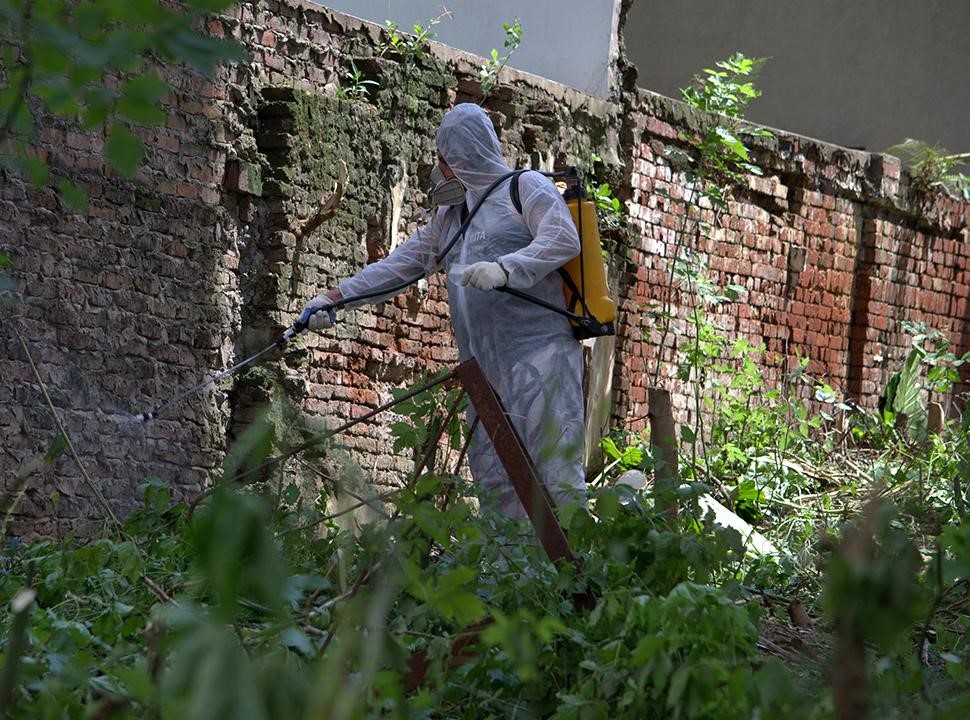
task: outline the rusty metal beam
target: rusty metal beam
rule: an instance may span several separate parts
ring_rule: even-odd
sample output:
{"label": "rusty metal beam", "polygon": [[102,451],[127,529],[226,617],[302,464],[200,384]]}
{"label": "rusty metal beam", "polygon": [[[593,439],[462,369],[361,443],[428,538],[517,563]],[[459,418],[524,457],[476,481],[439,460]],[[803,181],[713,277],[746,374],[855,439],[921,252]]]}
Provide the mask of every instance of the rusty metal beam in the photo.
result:
{"label": "rusty metal beam", "polygon": [[494,390],[476,360],[472,358],[458,366],[455,372],[467,393],[526,512],[546,553],[555,564],[564,561],[577,562],[569,548],[565,532],[558,522],[553,510],[553,502],[531,459]]}
{"label": "rusty metal beam", "polygon": [[[481,632],[495,621],[491,617],[469,627],[453,641],[450,653],[445,662],[445,668],[450,670],[474,659],[473,647],[479,642]],[[410,657],[408,661],[407,673],[404,680],[405,688],[409,692],[415,690],[423,684],[430,666],[427,651],[422,650]]]}
{"label": "rusty metal beam", "polygon": [[[546,487],[539,476],[533,461],[509,419],[498,397],[476,360],[472,358],[458,366],[454,372],[468,396],[508,475],[546,553],[554,563],[569,562],[579,568],[579,563],[569,548],[566,533],[559,523],[553,509],[554,505]],[[448,670],[469,661],[474,657],[474,647],[479,641],[481,631],[494,621],[490,617],[469,628],[455,639],[445,665]],[[411,691],[423,684],[430,664],[426,650],[410,656],[405,682],[406,690]],[[590,591],[573,595],[574,608],[588,610],[595,606],[596,598]]]}

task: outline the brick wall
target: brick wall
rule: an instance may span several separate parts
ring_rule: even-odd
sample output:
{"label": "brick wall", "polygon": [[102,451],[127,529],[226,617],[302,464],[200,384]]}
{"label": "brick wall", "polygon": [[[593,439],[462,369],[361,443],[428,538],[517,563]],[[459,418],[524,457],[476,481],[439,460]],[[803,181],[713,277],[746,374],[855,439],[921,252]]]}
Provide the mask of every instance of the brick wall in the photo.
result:
{"label": "brick wall", "polygon": [[[14,259],[10,275],[20,289],[21,303],[4,309],[0,417],[0,464],[7,490],[20,486],[16,475],[49,447],[56,430],[14,331],[22,334],[86,468],[118,512],[133,506],[136,484],[153,475],[164,479],[183,497],[191,497],[219,474],[226,449],[267,402],[278,441],[301,439],[309,429],[346,420],[391,399],[391,389],[408,385],[455,362],[442,282],[434,278],[376,309],[346,313],[335,331],[303,338],[281,355],[176,406],[148,425],[130,422],[130,414],[154,409],[180,392],[272,342],[311,296],[385,253],[414,229],[434,157],[433,133],[443,112],[454,103],[477,98],[476,62],[445,47],[418,64],[398,58],[373,59],[379,29],[306,2],[242,3],[233,16],[211,19],[207,29],[215,35],[235,37],[252,52],[252,63],[225,69],[212,79],[178,67],[162,68],[173,89],[165,99],[166,126],[138,131],[147,148],[144,165],[131,182],[116,176],[104,165],[104,133],[83,133],[66,123],[50,121],[43,129],[37,147],[55,172],[72,178],[91,195],[86,214],[64,207],[53,192],[34,190],[16,177],[5,176],[0,191],[0,248]],[[552,164],[558,153],[579,157],[609,154],[610,105],[509,71],[521,87],[494,92],[488,105],[514,161]],[[66,454],[30,473],[9,533],[96,532],[104,515]],[[412,460],[390,452],[387,416],[361,426],[344,438],[366,472],[384,480]],[[288,228],[332,188],[340,159],[349,167],[347,195],[337,216],[299,244]],[[352,61],[379,85],[365,102],[337,99],[336,90]]]}
{"label": "brick wall", "polygon": [[[163,69],[174,89],[165,100],[166,126],[139,131],[147,146],[146,162],[131,182],[113,175],[102,159],[104,136],[52,121],[44,127],[37,147],[54,170],[77,181],[92,198],[86,214],[70,211],[49,191],[38,191],[8,175],[0,188],[0,250],[10,255],[22,302],[4,307],[0,418],[0,466],[9,490],[32,457],[45,453],[55,429],[14,331],[21,332],[87,469],[119,512],[131,507],[136,484],[158,475],[186,498],[217,476],[227,447],[267,402],[278,441],[300,440],[312,428],[353,417],[390,399],[391,392],[455,362],[443,286],[435,277],[382,306],[344,313],[335,330],[301,339],[282,354],[182,404],[148,425],[130,423],[129,414],[148,410],[273,341],[312,295],[388,251],[415,228],[434,154],[433,134],[443,111],[458,101],[477,100],[477,60],[441,46],[420,62],[374,55],[380,29],[302,1],[241,3],[233,16],[210,20],[210,33],[238,38],[252,53],[252,63],[223,70],[212,80],[177,67]],[[869,405],[907,349],[901,319],[923,320],[952,335],[961,353],[968,349],[967,206],[940,199],[923,221],[909,205],[896,161],[782,134],[757,150],[767,175],[738,194],[717,236],[698,248],[707,258],[715,280],[745,286],[744,302],[726,306],[716,319],[727,329],[789,357],[798,352],[812,359],[810,370]],[[637,230],[610,238],[622,311],[615,353],[613,424],[643,424],[648,376],[658,357],[656,343],[642,342],[643,304],[663,299],[678,214],[656,190],[683,194],[684,184],[663,161],[661,148],[695,120],[676,103],[645,92],[619,91],[609,104],[508,69],[502,86],[485,101],[511,162],[549,168],[557,160],[585,165],[593,153],[605,158],[610,181],[628,201]],[[29,475],[9,533],[95,532],[103,515],[65,454]],[[377,418],[344,438],[365,471],[379,480],[392,478],[411,458],[389,452],[388,418]],[[333,185],[341,159],[350,170],[346,198],[337,216],[300,243],[289,229]],[[363,101],[336,97],[351,61],[374,85]],[[686,413],[684,390],[673,384],[679,408]],[[673,297],[682,318],[684,298]]]}
{"label": "brick wall", "polygon": [[[874,408],[881,392],[910,350],[911,337],[903,329],[904,321],[921,322],[948,335],[958,355],[970,350],[968,295],[970,288],[970,204],[947,197],[934,198],[928,205],[911,197],[897,158],[838,148],[781,131],[755,148],[755,159],[765,172],[764,177],[749,177],[748,187],[738,189],[712,238],[697,237],[690,222],[682,233],[682,205],[674,202],[688,192],[686,182],[665,162],[664,146],[679,144],[678,133],[698,128],[699,118],[680,105],[641,90],[634,113],[627,115],[629,146],[624,148],[635,231],[630,241],[629,280],[623,295],[623,313],[616,363],[632,371],[618,376],[613,417],[638,429],[646,420],[646,384],[642,371],[652,377],[658,358],[662,358],[661,376],[675,392],[674,405],[687,420],[692,416],[688,388],[670,379],[676,360],[675,341],[669,337],[663,353],[658,352],[659,334],[639,308],[666,300],[671,261],[679,238],[708,264],[711,281],[745,287],[739,301],[710,310],[711,319],[729,334],[766,348],[764,372],[777,383],[798,357],[810,359],[806,372],[866,407]],[[691,300],[675,286],[670,298],[676,326],[683,330]],[[965,381],[953,396],[967,388]]]}

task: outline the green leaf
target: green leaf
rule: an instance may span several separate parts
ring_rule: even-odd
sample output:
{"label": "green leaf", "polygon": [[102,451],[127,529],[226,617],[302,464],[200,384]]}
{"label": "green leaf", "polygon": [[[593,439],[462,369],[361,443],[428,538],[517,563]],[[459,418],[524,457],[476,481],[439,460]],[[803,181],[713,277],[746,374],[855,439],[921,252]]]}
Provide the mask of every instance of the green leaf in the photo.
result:
{"label": "green leaf", "polygon": [[51,464],[63,453],[67,446],[67,438],[62,432],[58,432],[55,436],[49,449],[44,458],[45,462]]}
{"label": "green leaf", "polygon": [[602,439],[600,443],[602,449],[607,456],[614,460],[618,460],[622,459],[622,453],[612,439],[607,437]]}
{"label": "green leaf", "polygon": [[628,446],[623,452],[621,462],[625,467],[633,467],[641,465],[645,458],[645,453],[642,448],[635,446]]}
{"label": "green leaf", "polygon": [[35,28],[34,38],[30,49],[34,72],[42,77],[66,74],[72,65],[70,47],[78,42],[70,33],[64,32],[52,25],[38,24]]}
{"label": "green leaf", "polygon": [[98,87],[89,89],[83,93],[82,97],[84,110],[81,115],[81,127],[85,130],[90,130],[98,128],[104,124],[115,101],[115,93],[107,88]]}
{"label": "green leaf", "polygon": [[215,609],[221,620],[233,620],[245,601],[255,601],[275,612],[283,605],[286,586],[286,567],[276,546],[268,520],[269,511],[262,498],[232,490],[221,484],[213,493],[207,505],[195,514],[190,531],[190,540],[195,550],[195,564],[197,572],[211,588],[218,604]]}
{"label": "green leaf", "polygon": [[130,80],[121,87],[121,97],[117,105],[117,111],[127,118],[135,122],[154,125],[164,122],[166,115],[157,105],[157,101],[168,91],[168,85],[155,74],[150,73]]}
{"label": "green leaf", "polygon": [[125,127],[119,124],[113,124],[110,129],[106,149],[106,156],[110,163],[118,172],[127,177],[132,177],[142,160],[144,149],[141,141],[137,138]]}
{"label": "green leaf", "polygon": [[120,543],[116,546],[116,550],[121,574],[133,583],[137,582],[143,570],[144,565],[142,556],[137,546],[132,541],[125,541]]}
{"label": "green leaf", "polygon": [[289,627],[282,634],[280,641],[283,646],[296,651],[305,657],[309,658],[313,658],[315,654],[315,649],[309,638],[303,631],[296,627]]}
{"label": "green leaf", "polygon": [[293,505],[300,499],[300,489],[296,484],[290,483],[285,489],[282,498],[285,503],[289,505]]}
{"label": "green leaf", "polygon": [[898,382],[893,400],[892,410],[897,413],[903,413],[908,417],[910,431],[917,434],[925,430],[926,402],[924,397],[920,375],[920,363],[923,356],[918,349],[914,349],[909,353],[902,369],[898,374]]}
{"label": "green leaf", "polygon": [[749,156],[748,151],[744,144],[730,132],[726,129],[722,127],[717,127],[714,131],[717,136],[727,148],[728,148],[737,156],[745,160],[749,160]]}
{"label": "green leaf", "polygon": [[590,703],[590,701],[583,698],[583,697],[576,695],[563,693],[559,693],[557,696],[561,703],[567,707],[580,708]]}
{"label": "green leaf", "polygon": [[86,212],[88,199],[87,194],[75,185],[75,184],[63,177],[57,177],[57,185],[59,196],[68,206],[81,213]]}
{"label": "green leaf", "polygon": [[49,169],[45,162],[36,157],[28,155],[23,155],[18,158],[21,167],[23,168],[31,182],[36,187],[42,187],[48,184],[49,178]]}
{"label": "green leaf", "polygon": [[690,677],[690,666],[682,666],[675,671],[671,679],[667,695],[666,707],[669,709],[676,707],[681,700]]}
{"label": "green leaf", "polygon": [[762,494],[753,480],[749,479],[744,479],[738,486],[736,492],[736,500],[743,504],[746,503],[755,503],[762,500]]}
{"label": "green leaf", "polygon": [[447,619],[463,625],[479,620],[485,613],[485,604],[467,587],[475,585],[478,578],[478,569],[465,566],[457,568],[441,578],[440,582],[431,595],[431,600],[433,607]]}
{"label": "green leaf", "polygon": [[607,490],[597,496],[595,508],[597,516],[604,520],[609,520],[615,518],[619,510],[619,496],[617,492],[613,490]]}
{"label": "green leaf", "polygon": [[745,286],[736,284],[731,284],[725,287],[725,293],[729,299],[733,301],[738,299],[747,289]]}
{"label": "green leaf", "polygon": [[130,79],[123,84],[121,91],[122,96],[134,98],[150,102],[155,102],[165,95],[169,88],[168,84],[155,73],[146,73],[146,74]]}

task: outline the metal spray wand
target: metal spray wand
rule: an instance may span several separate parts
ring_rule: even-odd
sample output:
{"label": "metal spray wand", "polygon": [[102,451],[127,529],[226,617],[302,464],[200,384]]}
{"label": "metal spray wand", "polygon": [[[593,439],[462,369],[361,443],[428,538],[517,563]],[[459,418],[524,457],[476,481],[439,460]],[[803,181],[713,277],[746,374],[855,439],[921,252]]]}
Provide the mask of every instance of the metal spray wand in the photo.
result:
{"label": "metal spray wand", "polygon": [[226,369],[212,377],[181,393],[154,410],[137,414],[132,417],[137,422],[147,422],[156,418],[170,407],[200,392],[210,385],[241,370],[276,348],[282,349],[291,339],[305,331],[308,327],[309,318],[317,312],[324,311],[330,313],[331,325],[335,320],[335,310],[343,306],[342,302],[326,307],[320,307],[299,320],[289,328],[274,342],[253,355]]}

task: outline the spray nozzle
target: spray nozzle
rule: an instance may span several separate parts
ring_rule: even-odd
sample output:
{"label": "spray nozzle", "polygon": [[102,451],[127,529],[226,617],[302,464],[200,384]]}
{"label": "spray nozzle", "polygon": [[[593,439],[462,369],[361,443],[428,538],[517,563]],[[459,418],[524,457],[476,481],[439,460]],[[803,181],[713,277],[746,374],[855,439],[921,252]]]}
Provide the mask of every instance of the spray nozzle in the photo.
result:
{"label": "spray nozzle", "polygon": [[232,375],[247,366],[255,362],[272,350],[281,348],[294,337],[309,329],[309,319],[315,312],[324,311],[328,313],[331,325],[336,322],[335,311],[338,305],[334,304],[329,306],[322,306],[312,312],[304,314],[274,342],[253,355],[224,370],[173,398],[153,411],[145,412],[131,416],[133,422],[145,423],[155,419],[170,407],[196,394],[205,388],[225,377]]}
{"label": "spray nozzle", "polygon": [[298,320],[280,336],[276,343],[277,346],[281,347],[286,344],[289,340],[305,331],[309,326],[301,320]]}

